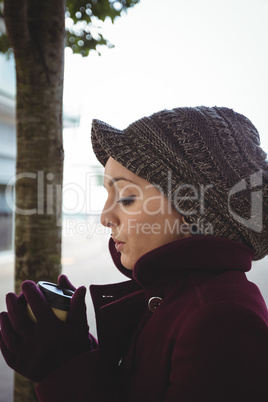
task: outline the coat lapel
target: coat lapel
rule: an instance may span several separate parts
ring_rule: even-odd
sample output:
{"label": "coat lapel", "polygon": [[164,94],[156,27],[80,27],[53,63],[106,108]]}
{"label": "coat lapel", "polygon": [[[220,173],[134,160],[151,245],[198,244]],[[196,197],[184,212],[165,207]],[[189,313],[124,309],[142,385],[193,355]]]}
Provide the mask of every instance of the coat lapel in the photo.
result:
{"label": "coat lapel", "polygon": [[145,292],[139,287],[135,281],[128,281],[123,283],[101,286],[92,285],[90,289],[95,309],[98,335],[98,339],[100,350],[109,360],[112,363],[118,362],[131,341],[133,333],[136,329],[145,311]]}

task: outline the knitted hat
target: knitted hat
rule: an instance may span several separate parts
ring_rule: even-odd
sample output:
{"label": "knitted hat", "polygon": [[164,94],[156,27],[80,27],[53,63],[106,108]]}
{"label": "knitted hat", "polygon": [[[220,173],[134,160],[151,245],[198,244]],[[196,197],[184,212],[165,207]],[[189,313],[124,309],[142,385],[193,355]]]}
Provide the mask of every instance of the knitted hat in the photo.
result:
{"label": "knitted hat", "polygon": [[246,117],[225,107],[187,107],[161,111],[150,116],[139,119],[123,130],[119,130],[99,120],[92,120],[92,147],[99,161],[104,166],[110,156],[126,168],[154,185],[167,196],[180,214],[185,216],[188,223],[192,225],[192,234],[213,235],[242,242],[254,250],[255,260],[263,258],[268,252],[268,163],[266,153],[261,149],[258,131]]}

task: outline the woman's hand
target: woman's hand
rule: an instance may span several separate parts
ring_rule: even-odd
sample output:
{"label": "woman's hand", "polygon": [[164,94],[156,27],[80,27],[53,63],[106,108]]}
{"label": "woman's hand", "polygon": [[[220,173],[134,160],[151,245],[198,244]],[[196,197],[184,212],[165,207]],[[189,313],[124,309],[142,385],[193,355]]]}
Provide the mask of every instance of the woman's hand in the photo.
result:
{"label": "woman's hand", "polygon": [[68,289],[73,291],[77,290],[76,289],[69,280],[67,276],[62,274],[58,278],[58,285],[66,289]]}
{"label": "woman's hand", "polygon": [[[59,285],[75,291],[71,300],[70,309],[66,322],[59,320],[54,314],[44,296],[35,283],[31,281],[26,281],[22,283],[22,294],[18,297],[14,293],[10,293],[6,296],[7,312],[2,312],[0,315],[1,330],[0,335],[0,346],[6,362],[11,368],[33,381],[38,382],[59,366],[81,353],[92,349],[97,346],[95,339],[89,333],[89,328],[87,323],[85,299],[86,287],[80,287],[76,290],[65,275],[59,276]],[[34,323],[29,317],[27,311],[27,303],[29,304],[38,322]]]}

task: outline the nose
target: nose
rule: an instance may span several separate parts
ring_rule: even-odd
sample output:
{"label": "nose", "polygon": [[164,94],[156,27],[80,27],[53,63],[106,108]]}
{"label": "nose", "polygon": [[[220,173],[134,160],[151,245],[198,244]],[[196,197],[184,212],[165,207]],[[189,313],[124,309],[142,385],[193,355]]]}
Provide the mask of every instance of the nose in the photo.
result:
{"label": "nose", "polygon": [[101,213],[101,217],[100,221],[102,225],[106,227],[111,228],[115,226],[115,223],[114,223],[107,218],[105,216],[104,218],[102,214]]}
{"label": "nose", "polygon": [[117,217],[116,217],[112,207],[108,205],[108,202],[106,202],[103,209],[101,214],[100,221],[103,226],[111,228],[117,225]]}

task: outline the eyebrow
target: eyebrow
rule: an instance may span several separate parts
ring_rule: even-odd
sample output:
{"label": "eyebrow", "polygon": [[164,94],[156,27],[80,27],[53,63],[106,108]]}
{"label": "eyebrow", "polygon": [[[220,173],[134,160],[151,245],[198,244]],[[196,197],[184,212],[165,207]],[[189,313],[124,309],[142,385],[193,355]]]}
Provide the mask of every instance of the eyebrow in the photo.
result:
{"label": "eyebrow", "polygon": [[[123,180],[123,181],[127,181],[134,184],[137,184],[132,181],[123,177],[114,177],[114,178],[108,181],[108,186],[111,187],[117,182]],[[105,188],[105,185],[104,186]]]}

